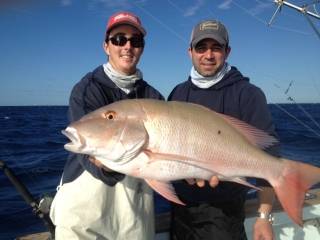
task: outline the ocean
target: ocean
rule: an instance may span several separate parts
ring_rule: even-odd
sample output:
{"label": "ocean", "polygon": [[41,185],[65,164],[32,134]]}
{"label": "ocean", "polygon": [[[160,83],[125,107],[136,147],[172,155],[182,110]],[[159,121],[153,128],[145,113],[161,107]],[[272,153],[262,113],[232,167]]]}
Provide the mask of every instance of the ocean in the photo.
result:
{"label": "ocean", "polygon": [[[68,106],[12,106],[8,107],[0,106],[0,157],[4,162],[17,176],[23,183],[35,199],[43,193],[50,193],[54,195],[67,159],[68,152],[62,146],[70,141],[60,132],[68,126],[67,114]],[[282,146],[281,152],[284,157],[311,164],[320,167],[320,104],[273,104],[269,106]],[[6,176],[0,167],[0,240],[13,240],[15,237],[47,230],[39,217],[32,213],[32,208],[22,197]],[[169,211],[169,202],[156,193],[155,198],[155,210],[157,214]],[[249,189],[247,198],[253,198],[257,196],[256,190]]]}

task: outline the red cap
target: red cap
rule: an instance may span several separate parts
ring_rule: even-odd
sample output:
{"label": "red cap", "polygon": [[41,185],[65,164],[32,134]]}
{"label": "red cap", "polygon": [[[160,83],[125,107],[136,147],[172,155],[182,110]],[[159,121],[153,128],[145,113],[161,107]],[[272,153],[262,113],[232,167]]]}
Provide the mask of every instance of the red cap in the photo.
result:
{"label": "red cap", "polygon": [[142,27],[141,22],[139,18],[133,14],[128,12],[120,12],[110,17],[106,31],[106,35],[110,32],[111,28],[112,28],[121,24],[127,24],[131,25],[139,30],[142,34],[144,37],[146,34],[146,30]]}

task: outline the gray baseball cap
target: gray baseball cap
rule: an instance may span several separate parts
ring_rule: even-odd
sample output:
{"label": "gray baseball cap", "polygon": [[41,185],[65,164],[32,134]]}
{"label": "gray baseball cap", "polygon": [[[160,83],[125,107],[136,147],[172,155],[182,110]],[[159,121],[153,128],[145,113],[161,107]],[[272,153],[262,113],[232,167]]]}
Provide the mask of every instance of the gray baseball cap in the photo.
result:
{"label": "gray baseball cap", "polygon": [[225,26],[221,22],[214,20],[207,20],[200,23],[196,24],[192,32],[190,41],[191,43],[192,48],[193,47],[200,41],[204,39],[209,38],[213,39],[217,41],[222,45],[225,46],[229,45],[229,38],[227,30]]}

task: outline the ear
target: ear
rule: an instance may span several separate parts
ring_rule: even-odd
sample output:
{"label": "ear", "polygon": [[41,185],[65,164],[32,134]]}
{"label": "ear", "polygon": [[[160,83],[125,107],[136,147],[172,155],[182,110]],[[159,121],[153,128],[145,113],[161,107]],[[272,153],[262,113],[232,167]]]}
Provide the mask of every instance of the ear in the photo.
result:
{"label": "ear", "polygon": [[109,46],[104,40],[103,44],[103,48],[107,55],[109,56],[110,55],[109,50]]}
{"label": "ear", "polygon": [[189,46],[188,51],[189,55],[192,61],[192,48],[190,47]]}
{"label": "ear", "polygon": [[229,45],[226,50],[226,54],[225,61],[227,59],[231,51],[231,47]]}

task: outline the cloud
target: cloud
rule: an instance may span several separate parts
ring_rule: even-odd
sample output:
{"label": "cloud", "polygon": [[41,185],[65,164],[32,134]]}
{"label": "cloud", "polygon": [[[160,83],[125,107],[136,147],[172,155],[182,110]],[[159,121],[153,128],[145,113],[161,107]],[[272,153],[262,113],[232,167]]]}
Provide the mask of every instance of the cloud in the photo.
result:
{"label": "cloud", "polygon": [[195,15],[198,9],[202,7],[203,3],[202,5],[202,2],[198,1],[196,5],[189,7],[188,7],[184,13],[185,13],[184,15],[185,17],[189,17]]}
{"label": "cloud", "polygon": [[31,15],[35,15],[33,13],[25,11],[19,9],[8,7],[8,9],[19,12],[30,14]]}
{"label": "cloud", "polygon": [[60,2],[62,6],[67,6],[72,5],[72,4],[74,0],[61,0],[61,2]]}
{"label": "cloud", "polygon": [[230,9],[230,4],[233,2],[230,0],[226,0],[226,1],[219,5],[218,8],[219,9]]}
{"label": "cloud", "polygon": [[268,5],[263,3],[259,3],[259,4],[255,6],[255,7],[248,10],[251,14],[256,15],[261,12],[265,10],[266,9],[270,8],[270,6],[271,4]]}

